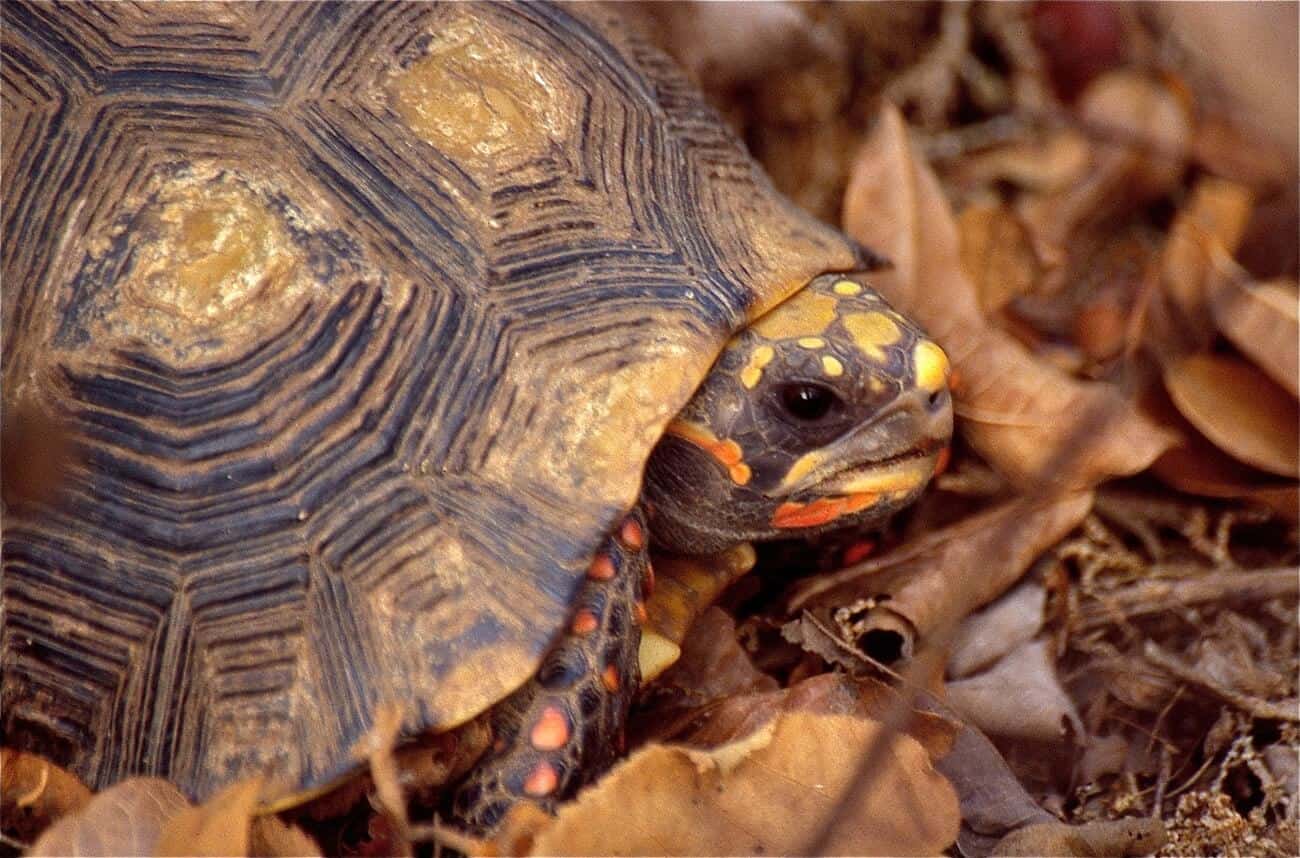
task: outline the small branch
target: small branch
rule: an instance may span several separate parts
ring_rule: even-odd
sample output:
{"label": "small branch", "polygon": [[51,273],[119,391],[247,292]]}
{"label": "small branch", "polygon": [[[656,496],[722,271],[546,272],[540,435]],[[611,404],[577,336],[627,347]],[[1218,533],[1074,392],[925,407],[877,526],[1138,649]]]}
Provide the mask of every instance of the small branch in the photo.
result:
{"label": "small branch", "polygon": [[1143,653],[1146,659],[1182,681],[1200,686],[1212,692],[1228,703],[1260,719],[1300,722],[1300,708],[1293,699],[1290,708],[1237,691],[1220,683],[1206,673],[1195,668],[1163,649],[1153,641],[1146,641]]}
{"label": "small branch", "polygon": [[1283,567],[1262,570],[1223,572],[1177,580],[1147,580],[1106,593],[1094,593],[1095,599],[1080,610],[1078,632],[1086,632],[1144,616],[1166,613],[1177,608],[1200,604],[1232,602],[1257,602],[1300,594],[1300,569]]}

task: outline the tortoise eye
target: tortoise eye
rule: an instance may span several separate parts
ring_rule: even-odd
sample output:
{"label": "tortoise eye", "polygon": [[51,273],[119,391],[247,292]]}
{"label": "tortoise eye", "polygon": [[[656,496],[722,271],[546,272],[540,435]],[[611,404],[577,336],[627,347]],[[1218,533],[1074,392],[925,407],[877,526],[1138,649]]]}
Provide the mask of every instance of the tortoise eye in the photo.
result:
{"label": "tortoise eye", "polygon": [[792,383],[784,386],[781,391],[781,400],[786,412],[798,420],[808,422],[815,422],[826,416],[839,402],[839,398],[833,391],[821,385],[809,383]]}

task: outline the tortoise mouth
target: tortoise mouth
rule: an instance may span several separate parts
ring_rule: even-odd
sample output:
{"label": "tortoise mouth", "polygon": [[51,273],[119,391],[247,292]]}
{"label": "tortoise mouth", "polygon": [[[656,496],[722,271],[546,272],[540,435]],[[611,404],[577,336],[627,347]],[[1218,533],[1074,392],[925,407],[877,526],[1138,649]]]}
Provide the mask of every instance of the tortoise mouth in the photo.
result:
{"label": "tortoise mouth", "polygon": [[883,495],[910,494],[923,488],[934,474],[942,451],[946,445],[935,439],[926,440],[902,452],[886,458],[844,468],[826,476],[799,494],[817,497],[854,496],[865,494]]}

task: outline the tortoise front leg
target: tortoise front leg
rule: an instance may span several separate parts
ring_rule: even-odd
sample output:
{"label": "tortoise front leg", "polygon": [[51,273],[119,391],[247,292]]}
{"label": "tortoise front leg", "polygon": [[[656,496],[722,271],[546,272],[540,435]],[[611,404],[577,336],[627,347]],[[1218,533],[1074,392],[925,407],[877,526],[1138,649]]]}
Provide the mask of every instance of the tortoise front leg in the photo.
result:
{"label": "tortoise front leg", "polygon": [[647,531],[643,514],[634,510],[594,556],[566,629],[532,680],[492,710],[493,746],[456,791],[452,803],[454,817],[471,830],[487,833],[497,826],[515,802],[529,799],[549,811],[606,768],[623,749],[625,724],[630,704],[640,682],[638,652],[645,609],[641,600],[652,575],[647,553]]}

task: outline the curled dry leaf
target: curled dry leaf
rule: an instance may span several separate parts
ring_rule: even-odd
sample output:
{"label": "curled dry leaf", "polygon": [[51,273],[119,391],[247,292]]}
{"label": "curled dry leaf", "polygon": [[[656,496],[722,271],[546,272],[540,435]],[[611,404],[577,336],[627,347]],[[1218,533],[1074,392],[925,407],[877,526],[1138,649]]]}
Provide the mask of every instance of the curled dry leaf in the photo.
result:
{"label": "curled dry leaf", "polygon": [[[46,831],[27,854],[31,856],[102,856],[155,854],[162,833],[169,820],[190,808],[188,802],[175,786],[159,778],[140,777],[126,780],[94,796],[80,811],[62,818]],[[241,851],[229,854],[245,854]]]}
{"label": "curled dry leaf", "polygon": [[0,812],[6,831],[24,839],[30,839],[60,818],[85,806],[91,800],[91,792],[75,775],[35,754],[6,748],[0,750]]}
{"label": "curled dry leaf", "polygon": [[[1064,487],[1084,487],[1114,476],[1133,474],[1147,467],[1173,439],[1134,411],[1115,389],[1105,384],[1081,382],[1040,361],[1004,333],[990,327],[979,311],[974,287],[961,266],[957,225],[934,175],[912,147],[903,119],[896,109],[887,106],[858,160],[844,202],[844,228],[850,235],[894,261],[895,269],[873,275],[873,282],[893,303],[917,319],[946,349],[961,380],[956,391],[960,430],[973,447],[1002,474],[1022,487],[1051,483]],[[1078,421],[1089,421],[1086,436],[1079,432]]]}
{"label": "curled dry leaf", "polygon": [[1161,284],[1164,292],[1198,341],[1206,343],[1211,332],[1208,305],[1209,282],[1221,265],[1220,258],[1235,252],[1246,229],[1253,207],[1253,195],[1245,186],[1213,177],[1205,177],[1197,183],[1188,202],[1175,219],[1161,257]]}
{"label": "curled dry leaf", "polygon": [[1234,267],[1232,275],[1213,278],[1210,285],[1211,310],[1216,326],[1237,348],[1294,397],[1300,398],[1300,317],[1297,310],[1300,298],[1294,281],[1274,281],[1257,284],[1250,283],[1241,270]]}
{"label": "curled dry leaf", "polygon": [[[606,855],[691,855],[798,854],[826,820],[849,781],[864,749],[879,738],[880,723],[847,716],[796,713],[781,716],[768,727],[742,740],[707,751],[660,745],[644,747],[561,810],[553,826],[536,837],[533,854]],[[860,805],[843,814],[832,835],[826,854],[934,854],[946,848],[956,837],[960,819],[956,796],[949,782],[935,771],[925,750],[910,736],[893,736],[885,765],[875,773]]]}
{"label": "curled dry leaf", "polygon": [[1048,642],[1041,640],[1029,642],[1005,657],[989,670],[972,677],[948,683],[948,703],[966,720],[984,732],[997,736],[1045,741],[1058,741],[1063,737],[1066,723],[1073,724],[1075,735],[1083,735],[1082,723],[1072,701],[1057,677]]}
{"label": "curled dry leaf", "polygon": [[1092,492],[1079,492],[1051,502],[1013,501],[925,536],[900,551],[800,585],[787,602],[790,614],[813,606],[850,604],[858,599],[889,595],[866,614],[858,637],[899,617],[912,627],[921,640],[948,618],[960,618],[1004,592],[1042,552],[1055,543],[1082,521],[1092,506]]}
{"label": "curled dry leaf", "polygon": [[1164,382],[1170,397],[1182,415],[1219,448],[1241,461],[1273,474],[1290,477],[1300,476],[1300,411],[1295,400],[1282,388],[1253,366],[1234,357],[1214,354],[1194,354],[1168,366],[1164,373]]}

